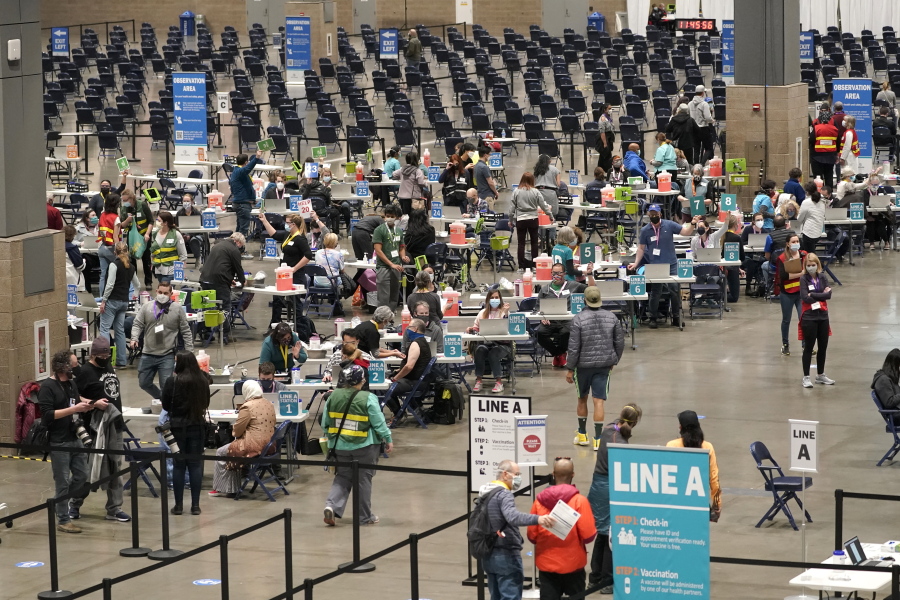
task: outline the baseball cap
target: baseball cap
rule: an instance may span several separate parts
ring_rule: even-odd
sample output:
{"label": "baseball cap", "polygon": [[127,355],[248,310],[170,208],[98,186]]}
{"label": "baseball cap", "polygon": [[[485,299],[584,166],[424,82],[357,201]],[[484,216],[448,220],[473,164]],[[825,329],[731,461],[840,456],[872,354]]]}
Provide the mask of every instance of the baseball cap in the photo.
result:
{"label": "baseball cap", "polygon": [[602,304],[602,300],[600,290],[595,286],[590,286],[585,289],[584,294],[585,303],[588,307],[595,308],[599,308]]}
{"label": "baseball cap", "polygon": [[704,85],[697,85],[695,89],[695,93],[702,93],[706,91],[706,89]]}
{"label": "baseball cap", "polygon": [[662,212],[659,204],[652,204],[648,207],[647,212],[651,211]]}
{"label": "baseball cap", "polygon": [[364,381],[365,373],[362,367],[352,363],[342,369],[339,380],[339,387],[351,387],[359,384]]}
{"label": "baseball cap", "polygon": [[99,335],[93,341],[90,352],[91,356],[98,356],[110,354],[110,342],[105,336]]}

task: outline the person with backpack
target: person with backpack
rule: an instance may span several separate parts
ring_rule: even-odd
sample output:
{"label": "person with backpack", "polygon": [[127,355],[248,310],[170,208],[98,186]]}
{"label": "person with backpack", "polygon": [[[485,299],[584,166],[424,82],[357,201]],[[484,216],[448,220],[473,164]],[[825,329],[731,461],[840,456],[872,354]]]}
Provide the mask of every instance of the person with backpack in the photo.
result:
{"label": "person with backpack", "polygon": [[482,486],[479,491],[479,504],[472,513],[468,535],[473,556],[482,560],[482,566],[487,576],[491,600],[518,600],[522,598],[524,570],[521,555],[524,540],[517,527],[539,525],[548,529],[555,524],[555,519],[549,515],[526,514],[516,509],[513,492],[521,486],[521,471],[517,463],[511,460],[503,460],[498,467],[496,480]]}

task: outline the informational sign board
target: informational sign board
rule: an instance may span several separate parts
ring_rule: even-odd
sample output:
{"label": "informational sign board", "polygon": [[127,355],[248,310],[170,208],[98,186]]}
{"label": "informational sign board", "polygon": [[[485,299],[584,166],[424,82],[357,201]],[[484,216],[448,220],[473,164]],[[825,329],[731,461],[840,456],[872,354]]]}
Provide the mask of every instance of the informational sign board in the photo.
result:
{"label": "informational sign board", "polygon": [[289,210],[293,212],[299,212],[300,208],[300,203],[302,199],[302,195],[289,195]]}
{"label": "informational sign board", "polygon": [[579,170],[569,170],[569,186],[579,186]]}
{"label": "informational sign board", "polygon": [[356,182],[356,193],[357,197],[369,197],[369,186],[368,181],[364,180]]}
{"label": "informational sign board", "polygon": [[865,207],[864,203],[850,203],[849,208],[849,218],[852,220],[860,220],[864,219],[865,215]]}
{"label": "informational sign board", "polygon": [[689,199],[690,207],[690,212],[691,216],[700,216],[705,215],[706,210],[705,207],[705,196],[693,196]]}
{"label": "informational sign board", "polygon": [[720,203],[720,207],[722,211],[732,211],[737,210],[737,194],[722,194]]}
{"label": "informational sign board", "polygon": [[217,226],[217,220],[215,211],[208,210],[201,213],[201,224],[204,229],[215,229]]}
{"label": "informational sign board", "polygon": [[444,356],[450,358],[458,358],[462,356],[462,338],[460,335],[452,334],[444,335]]}
{"label": "informational sign board", "polygon": [[[498,466],[504,460],[516,460],[516,416],[529,416],[531,411],[531,397],[484,395],[472,394],[469,403],[470,454],[471,492],[478,492],[480,487],[496,479]],[[523,486],[530,484],[529,470],[522,469]]]}
{"label": "informational sign board", "polygon": [[854,116],[856,120],[855,130],[860,149],[859,160],[860,166],[857,172],[868,172],[872,166],[873,149],[872,136],[872,80],[864,78],[855,78],[851,79],[833,79],[833,103],[842,102],[845,114]]}
{"label": "informational sign board", "polygon": [[385,382],[385,363],[380,360],[374,360],[370,362],[368,374],[370,386],[372,384],[381,384]]}
{"label": "informational sign board", "polygon": [[207,146],[207,112],[206,79],[204,73],[173,73],[172,77],[174,112],[173,111],[175,139],[175,160],[193,161],[197,159],[200,149],[205,150]]}
{"label": "informational sign board", "polygon": [[69,40],[69,29],[66,27],[56,27],[51,29],[52,43],[52,56],[69,57],[70,53]]}
{"label": "informational sign board", "polygon": [[492,152],[489,156],[489,168],[493,169],[497,169],[503,167],[503,157],[502,152]]}
{"label": "informational sign board", "polygon": [[285,64],[288,83],[304,83],[304,71],[312,68],[311,61],[311,18],[305,17],[287,17],[285,32]]}
{"label": "informational sign board", "polygon": [[399,59],[398,30],[389,28],[379,30],[380,50],[380,59]]}
{"label": "informational sign board", "polygon": [[813,31],[801,31],[800,34],[799,44],[800,52],[800,63],[814,63],[814,52],[815,52],[813,35]]}
{"label": "informational sign board", "polygon": [[275,149],[275,141],[271,138],[267,138],[262,140],[261,140],[256,143],[257,149],[264,152],[271,151]]}
{"label": "informational sign board", "polygon": [[677,264],[677,276],[680,278],[689,278],[693,277],[693,259],[678,259]]}
{"label": "informational sign board", "polygon": [[439,219],[443,218],[443,206],[442,202],[437,200],[433,200],[431,204],[431,218],[435,219]]}
{"label": "informational sign board", "polygon": [[596,253],[596,244],[592,243],[584,243],[579,246],[579,256],[581,264],[585,265],[595,261]]}
{"label": "informational sign board", "polygon": [[267,238],[265,241],[265,258],[277,258],[278,254],[277,252],[276,241],[274,238]]}
{"label": "informational sign board", "polygon": [[571,294],[570,305],[570,312],[573,314],[577,314],[581,312],[584,308],[585,305],[584,294],[582,293]]}
{"label": "informational sign board", "polygon": [[726,85],[734,83],[735,71],[735,59],[734,50],[735,46],[734,37],[734,20],[722,20],[721,43],[722,75]]}
{"label": "informational sign board", "polygon": [[313,212],[312,200],[304,198],[299,201],[298,206],[300,214],[305,217],[312,214]]}
{"label": "informational sign board", "polygon": [[126,157],[121,157],[116,160],[116,164],[119,171],[121,173],[128,169],[129,165],[128,161]]}
{"label": "informational sign board", "polygon": [[316,146],[311,148],[312,159],[313,158],[317,160],[325,160],[327,156],[327,146]]}
{"label": "informational sign board", "polygon": [[723,246],[723,260],[728,261],[734,262],[740,260],[740,242],[726,242]]}
{"label": "informational sign board", "polygon": [[508,319],[508,331],[510,335],[522,335],[527,333],[527,318],[525,313],[510,313]]}
{"label": "informational sign board", "polygon": [[303,164],[303,178],[315,179],[319,177],[319,164],[316,162],[311,162]]}
{"label": "informational sign board", "polygon": [[77,288],[77,284],[67,284],[67,305],[78,305]]}
{"label": "informational sign board", "polygon": [[812,421],[789,419],[791,457],[790,470],[793,471],[817,473],[817,429],[818,421]]}
{"label": "informational sign board", "polygon": [[440,177],[441,173],[441,168],[438,166],[428,166],[428,182],[433,183],[439,182]]}
{"label": "informational sign board", "polygon": [[693,599],[706,600],[710,599],[709,490],[709,455],[707,450],[642,446],[610,443],[608,451],[610,515],[610,538],[613,550],[614,596],[618,598],[638,598],[642,600],[658,600],[689,597]]}
{"label": "informational sign board", "polygon": [[547,466],[547,415],[517,416],[515,417],[516,429],[516,461],[520,467]]}
{"label": "informational sign board", "polygon": [[293,391],[281,391],[278,396],[279,402],[279,416],[298,416],[300,413],[300,403],[299,392]]}
{"label": "informational sign board", "polygon": [[185,264],[183,261],[173,261],[173,280],[176,282],[183,282],[185,278],[184,268]]}
{"label": "informational sign board", "polygon": [[219,114],[229,114],[229,94],[226,92],[217,92],[216,95],[217,101],[216,112]]}
{"label": "informational sign board", "polygon": [[641,296],[646,294],[646,278],[641,275],[634,275],[629,277],[629,294],[633,296]]}

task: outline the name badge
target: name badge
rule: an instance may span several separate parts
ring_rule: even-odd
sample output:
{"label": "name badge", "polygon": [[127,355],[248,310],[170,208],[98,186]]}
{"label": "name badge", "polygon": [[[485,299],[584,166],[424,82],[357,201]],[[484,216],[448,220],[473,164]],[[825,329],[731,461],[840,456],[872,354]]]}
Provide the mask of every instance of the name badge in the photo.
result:
{"label": "name badge", "polygon": [[654,256],[658,256],[661,254],[661,250],[659,248],[655,248],[654,250],[653,248],[653,254]]}
{"label": "name badge", "polygon": [[294,241],[291,241],[287,243],[288,246],[292,246],[294,245]]}
{"label": "name badge", "polygon": [[821,304],[818,302],[816,302],[811,305],[811,309],[814,310],[818,310],[821,308]]}
{"label": "name badge", "polygon": [[164,330],[164,326],[163,324],[159,324],[155,326],[154,331],[156,333],[162,333]]}
{"label": "name badge", "polygon": [[562,296],[566,296],[570,294],[570,290],[562,290],[561,294]]}
{"label": "name badge", "polygon": [[398,250],[393,250],[391,254],[393,258],[394,257],[399,257],[399,253]]}
{"label": "name badge", "polygon": [[167,245],[175,245],[176,243],[176,241],[174,240],[169,240],[167,243]]}
{"label": "name badge", "polygon": [[814,285],[809,285],[808,288],[811,291],[815,291],[815,289],[816,289]]}
{"label": "name badge", "polygon": [[651,242],[653,242],[657,241],[658,237],[656,236],[652,236],[650,239]]}

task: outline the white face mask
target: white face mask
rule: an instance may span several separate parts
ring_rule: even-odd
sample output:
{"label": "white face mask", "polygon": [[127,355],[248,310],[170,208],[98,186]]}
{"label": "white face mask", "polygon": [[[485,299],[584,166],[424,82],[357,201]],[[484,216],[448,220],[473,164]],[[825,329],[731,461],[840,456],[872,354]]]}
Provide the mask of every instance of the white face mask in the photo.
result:
{"label": "white face mask", "polygon": [[797,251],[800,249],[800,244],[798,243],[794,244],[791,244],[790,247],[791,250],[796,252]]}
{"label": "white face mask", "polygon": [[807,272],[811,274],[815,274],[817,271],[817,266],[815,265],[808,265],[806,268]]}
{"label": "white face mask", "polygon": [[156,296],[156,301],[160,304],[164,304],[168,302],[169,302],[170,298],[168,295],[158,293]]}
{"label": "white face mask", "polygon": [[185,211],[187,211],[191,210],[192,204],[189,202],[183,202],[183,207]]}
{"label": "white face mask", "polygon": [[755,226],[759,229],[760,229],[763,227],[764,221],[762,220],[756,220],[755,222]]}
{"label": "white face mask", "polygon": [[276,182],[276,188],[279,190],[283,190],[285,186],[284,182]]}

